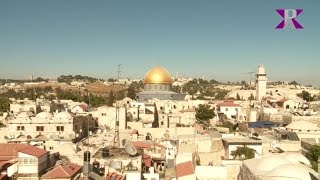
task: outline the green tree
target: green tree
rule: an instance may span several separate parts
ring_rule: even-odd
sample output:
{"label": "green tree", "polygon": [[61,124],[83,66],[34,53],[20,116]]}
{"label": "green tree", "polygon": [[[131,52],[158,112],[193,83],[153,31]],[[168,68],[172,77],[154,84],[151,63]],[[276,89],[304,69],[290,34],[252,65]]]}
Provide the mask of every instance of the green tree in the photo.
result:
{"label": "green tree", "polygon": [[297,96],[303,99],[304,100],[310,102],[308,101],[313,101],[316,99],[314,98],[316,97],[312,96],[311,95],[308,91],[304,91],[304,89],[302,92],[297,94]]}
{"label": "green tree", "polygon": [[237,147],[237,149],[235,151],[231,152],[231,155],[234,156],[234,160],[235,159],[243,160],[250,159],[254,158],[255,154],[255,150],[247,147],[246,145],[245,145],[241,147]]}
{"label": "green tree", "polygon": [[209,127],[210,125],[210,119],[214,118],[215,117],[215,113],[214,109],[211,109],[209,105],[206,105],[200,104],[196,110],[196,115],[195,115],[197,123],[201,124],[205,127]]}
{"label": "green tree", "polygon": [[240,96],[237,92],[236,99],[237,100],[241,100]]}
{"label": "green tree", "polygon": [[135,86],[130,85],[127,90],[128,92],[127,93],[127,97],[132,98],[130,99],[135,99],[136,95],[136,91],[134,87]]}
{"label": "green tree", "polygon": [[108,82],[116,82],[116,79],[110,78],[109,77]]}
{"label": "green tree", "polygon": [[254,100],[255,99],[253,95],[253,93],[251,93],[250,98],[249,96],[248,100]]}
{"label": "green tree", "polygon": [[142,88],[143,90],[143,86],[144,86],[142,81],[138,82],[135,82],[131,83],[127,90],[127,97],[132,98],[130,99],[135,99],[136,97],[136,93],[141,92]]}
{"label": "green tree", "polygon": [[10,102],[9,98],[2,96],[0,96],[0,112],[5,112],[9,111],[10,106]]}
{"label": "green tree", "polygon": [[289,82],[289,85],[300,85],[297,83],[298,82],[294,80],[294,81]]}
{"label": "green tree", "polygon": [[320,154],[320,145],[314,144],[316,145],[312,145],[311,150],[310,148],[308,155],[307,153],[307,158],[310,160],[312,167],[315,171],[318,171],[318,162],[317,164]]}
{"label": "green tree", "polygon": [[115,96],[113,92],[114,91],[110,91],[109,95],[108,96],[107,105],[109,106],[113,106],[113,104],[115,100]]}
{"label": "green tree", "polygon": [[215,79],[211,79],[210,82],[212,84],[218,84],[220,83],[216,80]]}
{"label": "green tree", "polygon": [[171,89],[174,93],[175,92],[180,93],[181,91],[181,87],[179,86],[172,86]]}

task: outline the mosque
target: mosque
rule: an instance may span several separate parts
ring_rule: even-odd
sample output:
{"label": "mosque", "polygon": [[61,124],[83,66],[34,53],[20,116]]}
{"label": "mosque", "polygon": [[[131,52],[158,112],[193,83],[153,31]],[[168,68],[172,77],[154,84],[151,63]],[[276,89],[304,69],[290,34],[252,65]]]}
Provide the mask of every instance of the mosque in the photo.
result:
{"label": "mosque", "polygon": [[144,91],[139,93],[137,93],[136,98],[140,101],[146,101],[151,99],[166,100],[184,100],[186,95],[186,94],[182,93],[178,93],[171,91],[171,86],[173,82],[172,78],[168,71],[164,68],[160,66],[156,66],[148,71],[145,76],[144,79]]}

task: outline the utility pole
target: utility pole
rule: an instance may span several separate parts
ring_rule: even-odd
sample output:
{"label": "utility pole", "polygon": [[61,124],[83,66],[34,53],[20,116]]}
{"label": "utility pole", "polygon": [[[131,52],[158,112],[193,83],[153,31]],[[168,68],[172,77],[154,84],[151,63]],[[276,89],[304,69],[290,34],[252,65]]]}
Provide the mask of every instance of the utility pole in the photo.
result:
{"label": "utility pole", "polygon": [[[88,133],[87,131],[88,135],[87,140],[88,140],[87,151],[89,151],[89,146],[90,140],[89,142],[90,132],[90,119],[89,118],[91,118],[91,116],[89,116],[88,120],[87,119],[88,125],[87,123],[88,127],[87,130],[88,128]],[[90,99],[90,92],[88,91],[89,104],[88,105],[88,110],[90,113],[90,102],[91,104]]]}
{"label": "utility pole", "polygon": [[[120,112],[119,114],[120,109],[118,100],[116,98],[116,115],[115,130],[114,138],[113,143],[113,147],[115,147],[119,148],[120,146],[119,128],[119,116]],[[120,76],[121,70],[121,64],[118,64],[117,77],[118,85],[119,83]]]}

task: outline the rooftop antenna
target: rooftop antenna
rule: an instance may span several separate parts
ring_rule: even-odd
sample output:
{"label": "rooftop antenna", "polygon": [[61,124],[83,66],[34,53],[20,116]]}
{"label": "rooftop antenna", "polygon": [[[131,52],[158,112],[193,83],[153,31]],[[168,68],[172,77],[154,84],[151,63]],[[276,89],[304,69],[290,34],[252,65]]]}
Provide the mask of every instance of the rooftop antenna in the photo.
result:
{"label": "rooftop antenna", "polygon": [[[113,143],[113,147],[118,147],[119,149],[120,145],[119,129],[119,102],[120,101],[116,100],[116,115],[115,130],[114,138]],[[117,76],[118,80],[118,85],[119,83],[119,82],[121,70],[120,67],[121,69],[121,64],[118,64],[118,68],[117,72],[118,78]]]}

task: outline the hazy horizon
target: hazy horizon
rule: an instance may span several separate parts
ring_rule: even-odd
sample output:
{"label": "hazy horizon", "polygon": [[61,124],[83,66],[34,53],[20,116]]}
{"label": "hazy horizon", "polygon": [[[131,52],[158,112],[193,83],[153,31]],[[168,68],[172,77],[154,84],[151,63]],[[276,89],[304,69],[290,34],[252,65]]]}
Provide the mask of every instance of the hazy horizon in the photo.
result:
{"label": "hazy horizon", "polygon": [[[249,75],[242,73],[255,72],[259,64],[264,64],[268,75],[268,79],[272,81],[296,80],[303,84],[310,84],[320,86],[319,56],[320,26],[317,19],[320,15],[319,7],[320,2],[315,0],[305,1],[294,0],[274,1],[260,1],[250,0],[234,1],[230,0],[222,1],[206,0],[202,1],[182,0],[172,1],[168,0],[158,1],[139,0],[135,1],[90,1],[76,0],[64,1],[60,0],[48,1],[33,0],[27,1],[5,0],[0,2],[0,20],[1,24],[0,33],[0,79],[28,79],[30,73],[35,77],[55,78],[61,75],[84,75],[106,79],[116,77],[117,64],[122,64],[122,77],[137,78],[142,78],[147,71],[154,66],[159,65],[165,67],[174,77],[178,71],[180,76],[196,78],[215,79],[219,81],[249,81]],[[275,26],[280,23],[282,19],[276,12],[277,8],[287,8],[304,9],[297,19],[305,29],[302,30],[276,30]]]}

